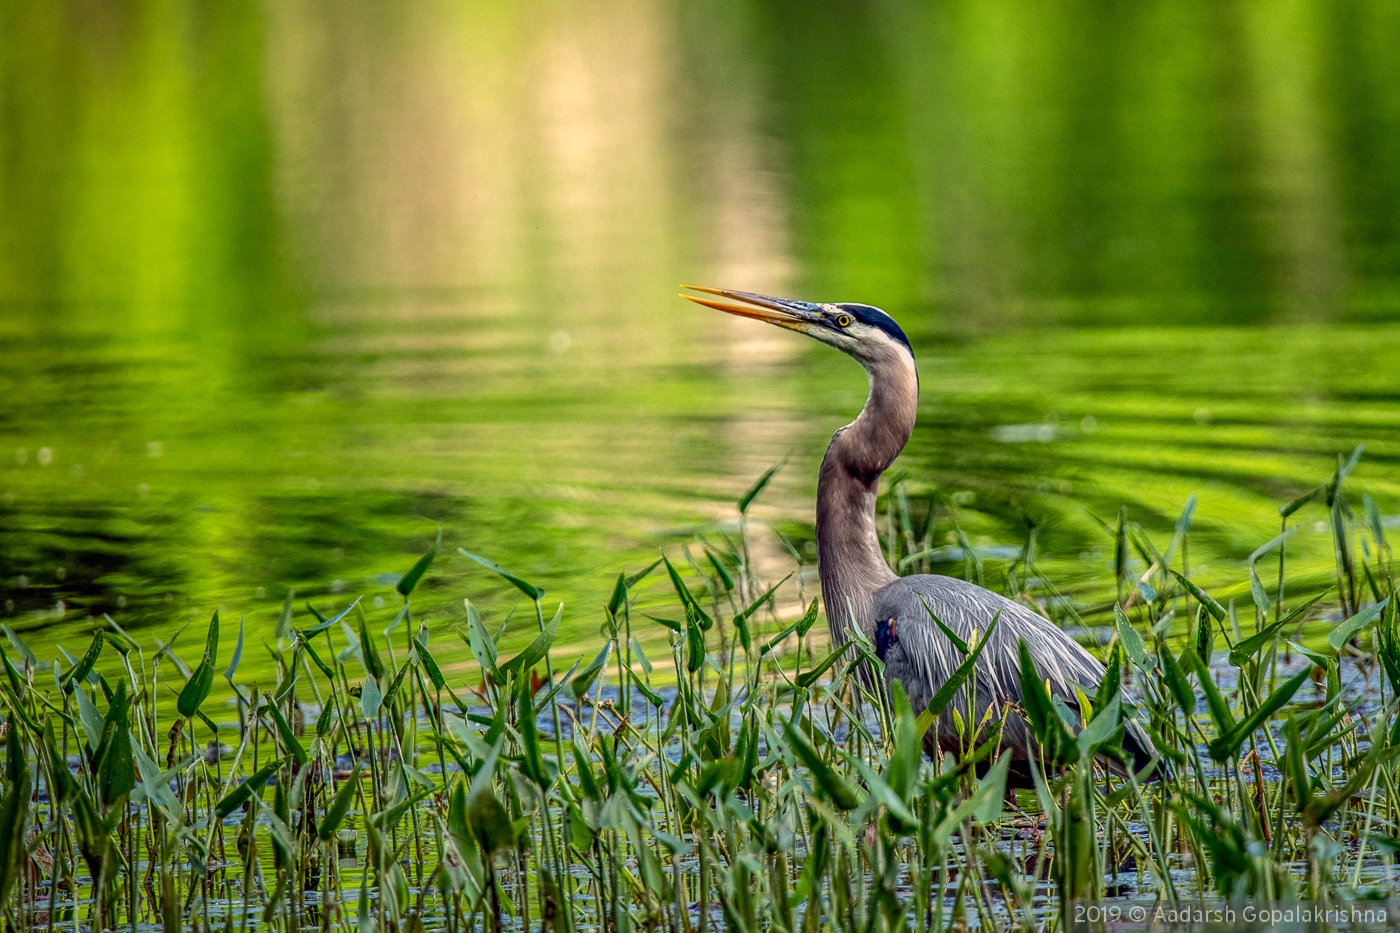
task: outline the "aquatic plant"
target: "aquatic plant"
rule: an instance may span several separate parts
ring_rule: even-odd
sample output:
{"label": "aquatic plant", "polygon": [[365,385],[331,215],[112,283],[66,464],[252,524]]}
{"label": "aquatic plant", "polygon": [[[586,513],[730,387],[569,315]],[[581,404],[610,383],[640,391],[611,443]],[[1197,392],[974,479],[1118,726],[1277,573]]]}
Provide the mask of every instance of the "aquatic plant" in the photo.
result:
{"label": "aquatic plant", "polygon": [[[555,669],[563,606],[547,613],[544,590],[486,558],[461,552],[516,587],[531,604],[531,640],[507,658],[500,633],[468,600],[459,624],[431,640],[411,597],[438,555],[442,539],[397,582],[402,604],[386,623],[357,600],[336,614],[297,609],[289,592],[275,630],[275,682],[243,681],[244,624],[221,671],[221,618],[210,619],[199,664],[189,670],[168,640],[149,648],[105,617],[82,655],[43,660],[10,628],[2,645],[5,764],[0,782],[0,909],[13,929],[345,929],[389,931],[490,929],[744,931],[1066,928],[1072,901],[1115,894],[1349,898],[1393,893],[1392,861],[1399,848],[1400,630],[1382,521],[1368,498],[1363,519],[1352,513],[1344,489],[1355,455],[1317,490],[1280,508],[1283,530],[1243,562],[1250,603],[1217,599],[1191,577],[1185,555],[1195,502],[1189,503],[1164,549],[1122,513],[1111,536],[1115,602],[1079,610],[1038,572],[1034,533],[1003,569],[1010,595],[1112,627],[1104,685],[1072,707],[1052,696],[1023,663],[1023,710],[1046,756],[1032,767],[1033,791],[1007,797],[1010,757],[1000,747],[1001,716],[953,709],[962,749],[928,759],[922,738],[956,684],[916,711],[901,690],[867,691],[852,670],[881,660],[859,632],[843,650],[822,651],[816,600],[786,616],[751,562],[747,526],[706,537],[617,582],[601,617],[601,648]],[[1303,508],[1326,508],[1336,551],[1336,591],[1285,587],[1290,517]],[[897,482],[888,498],[890,564],[905,567],[934,560],[932,507],[917,534],[907,487]],[[1117,746],[1130,715],[1152,736],[1160,756],[1137,774]],[[647,578],[675,592],[674,611],[636,613],[637,592]],[[968,573],[983,575],[982,559],[949,516]],[[236,721],[217,723],[210,697],[230,697]],[[956,646],[971,667],[978,638]],[[739,503],[745,514],[771,471]],[[1265,586],[1263,567],[1277,561],[1276,583]],[[1334,599],[1338,622],[1318,621]]]}

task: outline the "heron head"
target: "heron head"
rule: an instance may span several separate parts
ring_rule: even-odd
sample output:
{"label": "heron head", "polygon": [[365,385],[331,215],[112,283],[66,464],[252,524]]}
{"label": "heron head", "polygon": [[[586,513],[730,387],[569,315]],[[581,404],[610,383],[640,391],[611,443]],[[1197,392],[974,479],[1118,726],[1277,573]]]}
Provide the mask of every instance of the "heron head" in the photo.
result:
{"label": "heron head", "polygon": [[907,354],[912,360],[913,352],[906,335],[890,315],[874,306],[854,303],[818,303],[780,298],[739,291],[697,286],[682,286],[716,298],[682,295],[686,299],[721,311],[770,323],[800,332],[840,350],[869,366]]}

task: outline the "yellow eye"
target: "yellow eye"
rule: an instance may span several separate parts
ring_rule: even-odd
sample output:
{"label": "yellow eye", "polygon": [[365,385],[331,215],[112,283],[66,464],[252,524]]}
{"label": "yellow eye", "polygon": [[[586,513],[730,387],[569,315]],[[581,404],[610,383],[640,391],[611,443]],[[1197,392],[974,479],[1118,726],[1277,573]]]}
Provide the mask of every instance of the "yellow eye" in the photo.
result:
{"label": "yellow eye", "polygon": [[851,317],[845,314],[841,314],[836,319],[836,323],[843,328],[850,326],[852,322]]}

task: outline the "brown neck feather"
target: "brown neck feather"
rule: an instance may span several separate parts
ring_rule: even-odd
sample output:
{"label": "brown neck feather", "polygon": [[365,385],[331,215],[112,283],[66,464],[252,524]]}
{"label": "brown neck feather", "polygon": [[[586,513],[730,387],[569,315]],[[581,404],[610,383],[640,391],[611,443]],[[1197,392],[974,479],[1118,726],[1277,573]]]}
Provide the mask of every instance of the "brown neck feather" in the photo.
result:
{"label": "brown neck feather", "polygon": [[854,623],[870,635],[876,621],[869,617],[874,592],[897,577],[884,560],[877,530],[875,511],[879,479],[907,443],[915,423],[918,394],[918,380],[912,356],[899,347],[875,359],[862,361],[870,377],[870,394],[858,418],[836,432],[824,458],[818,478],[816,533],[823,598],[834,644],[847,642],[846,627]]}

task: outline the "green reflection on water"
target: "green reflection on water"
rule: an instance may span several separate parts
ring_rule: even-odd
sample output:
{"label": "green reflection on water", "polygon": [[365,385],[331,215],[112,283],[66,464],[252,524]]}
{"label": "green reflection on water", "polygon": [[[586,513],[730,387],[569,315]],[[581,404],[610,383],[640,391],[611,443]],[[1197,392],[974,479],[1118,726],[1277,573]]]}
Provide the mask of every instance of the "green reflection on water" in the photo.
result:
{"label": "green reflection on water", "polygon": [[[17,627],[71,634],[104,610],[128,625],[169,628],[218,605],[265,625],[288,586],[325,608],[362,593],[393,606],[392,585],[443,524],[447,543],[489,555],[567,601],[573,643],[589,641],[615,572],[734,514],[728,503],[771,462],[792,455],[759,514],[807,536],[816,462],[830,432],[858,409],[865,385],[854,365],[790,336],[683,306],[672,297],[680,280],[877,304],[897,314],[920,351],[924,399],[919,429],[901,465],[914,487],[961,492],[964,523],[980,541],[1018,545],[1031,517],[1051,568],[1066,585],[1101,576],[1106,542],[1088,514],[1111,520],[1121,502],[1150,527],[1167,528],[1191,492],[1201,494],[1195,561],[1221,570],[1276,531],[1275,503],[1326,477],[1338,452],[1369,444],[1357,482],[1395,512],[1399,380],[1390,364],[1400,303],[1400,15],[1388,2],[1252,4],[906,3],[884,5],[549,3],[516,7],[289,3],[250,8],[139,2],[94,12],[80,4],[8,5],[0,16],[0,495],[0,616]],[[511,593],[462,560],[443,557],[421,590],[423,610],[455,620],[467,594],[504,613]],[[1321,534],[1299,546],[1323,582],[1331,554]]]}

